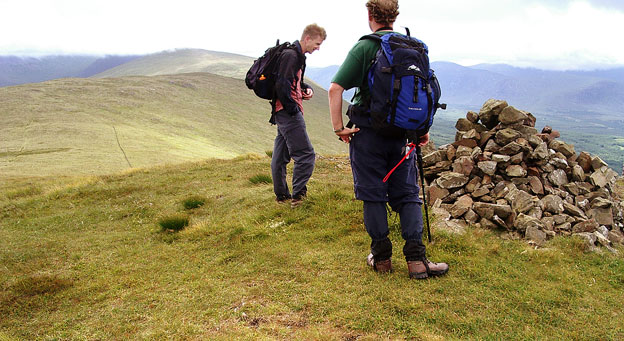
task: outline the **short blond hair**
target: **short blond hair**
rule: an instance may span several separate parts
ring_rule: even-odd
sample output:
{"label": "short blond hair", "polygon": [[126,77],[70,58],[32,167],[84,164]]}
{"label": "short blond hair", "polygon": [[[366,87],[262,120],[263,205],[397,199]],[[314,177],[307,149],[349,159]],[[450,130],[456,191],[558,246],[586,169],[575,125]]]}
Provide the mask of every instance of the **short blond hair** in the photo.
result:
{"label": "short blond hair", "polygon": [[369,0],[366,4],[367,9],[369,14],[374,20],[376,22],[380,24],[386,25],[394,23],[396,19],[399,14],[398,7],[399,9],[398,0]]}
{"label": "short blond hair", "polygon": [[313,39],[319,37],[323,39],[321,40],[325,40],[327,36],[325,29],[321,27],[315,23],[306,26],[302,34],[301,40],[303,40],[305,36],[308,36]]}

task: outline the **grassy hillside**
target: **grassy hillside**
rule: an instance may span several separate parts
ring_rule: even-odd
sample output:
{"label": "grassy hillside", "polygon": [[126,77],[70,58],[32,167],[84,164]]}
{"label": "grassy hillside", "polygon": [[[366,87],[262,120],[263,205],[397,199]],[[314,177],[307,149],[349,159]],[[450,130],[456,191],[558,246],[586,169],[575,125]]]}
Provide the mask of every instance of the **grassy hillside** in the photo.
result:
{"label": "grassy hillside", "polygon": [[[395,244],[395,273],[380,276],[365,267],[364,260],[370,242],[361,222],[361,204],[353,199],[350,171],[345,158],[321,159],[309,186],[309,200],[297,210],[274,202],[270,183],[252,183],[249,178],[268,173],[270,160],[266,156],[259,158],[243,157],[232,160],[213,160],[133,171],[115,175],[71,178],[18,179],[0,186],[0,339],[18,340],[49,339],[316,339],[334,340],[427,339],[623,339],[624,262],[621,247],[619,255],[586,253],[578,240],[557,238],[542,249],[534,249],[521,241],[502,240],[492,231],[469,229],[465,235],[453,235],[434,229],[434,244],[429,246],[430,258],[451,263],[449,275],[435,280],[409,281],[405,263],[401,258],[401,239],[397,220],[393,220],[390,237]],[[191,224],[181,232],[161,231],[159,220],[175,215],[189,216]],[[206,204],[196,209],[184,209],[183,202],[190,198],[203,200]]]}
{"label": "grassy hillside", "polygon": [[197,49],[177,49],[179,50],[166,51],[149,55],[143,57],[105,71],[94,76],[94,78],[117,77],[136,75],[150,76],[159,75],[202,72],[207,72],[219,75],[243,79],[247,71],[253,62],[253,58],[235,54]]}
{"label": "grassy hillside", "polygon": [[[241,80],[204,73],[166,76],[89,79],[62,79],[42,83],[0,88],[0,118],[3,123],[0,127],[0,177],[26,175],[104,174],[131,168],[209,158],[229,158],[249,152],[263,153],[272,149],[276,128],[268,123],[270,108],[268,101],[257,98]],[[304,104],[308,131],[317,152],[325,154],[347,153],[347,147],[339,142],[332,132],[327,107],[327,92],[317,88],[315,97]]]}

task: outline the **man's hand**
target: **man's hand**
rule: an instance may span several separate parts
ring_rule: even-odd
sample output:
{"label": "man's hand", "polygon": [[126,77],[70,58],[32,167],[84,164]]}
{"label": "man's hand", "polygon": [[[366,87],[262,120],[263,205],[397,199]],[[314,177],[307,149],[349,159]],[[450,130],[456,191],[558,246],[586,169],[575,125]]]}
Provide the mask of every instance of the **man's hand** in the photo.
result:
{"label": "man's hand", "polygon": [[340,132],[336,132],[336,134],[342,141],[346,143],[350,143],[350,141],[353,135],[359,131],[360,129],[356,127],[352,128],[345,128],[341,131]]}
{"label": "man's hand", "polygon": [[304,91],[302,91],[302,96],[304,100],[308,100],[312,98],[314,93],[312,89],[313,88],[308,88]]}
{"label": "man's hand", "polygon": [[429,141],[430,137],[429,138],[429,133],[428,133],[424,135],[419,137],[418,146],[421,147],[426,145]]}

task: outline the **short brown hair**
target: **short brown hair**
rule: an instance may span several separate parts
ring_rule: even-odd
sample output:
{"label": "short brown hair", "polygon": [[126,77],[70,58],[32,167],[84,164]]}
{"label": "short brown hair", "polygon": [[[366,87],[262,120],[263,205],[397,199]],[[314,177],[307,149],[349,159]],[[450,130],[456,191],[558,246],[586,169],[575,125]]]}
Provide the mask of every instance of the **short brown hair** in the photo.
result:
{"label": "short brown hair", "polygon": [[394,23],[399,13],[398,9],[399,7],[398,0],[368,0],[366,6],[370,15],[371,15],[375,22],[386,25],[389,24]]}
{"label": "short brown hair", "polygon": [[325,40],[327,36],[325,29],[319,26],[315,23],[314,23],[305,27],[305,28],[302,34],[301,41],[305,36],[309,36],[314,39],[315,38],[319,37],[323,40]]}

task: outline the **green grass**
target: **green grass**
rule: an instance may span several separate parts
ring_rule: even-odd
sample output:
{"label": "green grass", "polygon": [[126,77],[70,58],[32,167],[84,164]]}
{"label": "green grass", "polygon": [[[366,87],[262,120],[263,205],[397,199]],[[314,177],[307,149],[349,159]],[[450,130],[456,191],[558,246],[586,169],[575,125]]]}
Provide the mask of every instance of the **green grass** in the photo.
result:
{"label": "green grass", "polygon": [[[364,261],[370,242],[362,223],[361,203],[353,199],[349,162],[343,157],[320,158],[309,186],[307,202],[296,209],[275,203],[271,184],[250,184],[248,174],[262,174],[270,169],[270,158],[253,155],[227,160],[214,160],[137,170],[118,174],[75,178],[16,178],[0,187],[0,339],[352,339],[624,339],[622,304],[624,297],[624,261],[620,247],[620,255],[587,253],[577,238],[557,238],[538,250],[521,241],[503,240],[493,231],[470,229],[462,236],[434,230],[434,243],[427,246],[430,259],[449,262],[451,269],[446,277],[422,281],[408,280],[406,265],[401,259],[401,239],[397,221],[392,224],[390,237],[395,245],[395,273],[381,276],[366,268]],[[189,226],[177,233],[162,233],[158,221],[165,215],[188,214]],[[193,195],[208,199],[203,206],[187,211],[180,203]]]}
{"label": "green grass", "polygon": [[272,184],[272,179],[270,175],[262,174],[258,174],[253,176],[248,180],[253,184]]}

